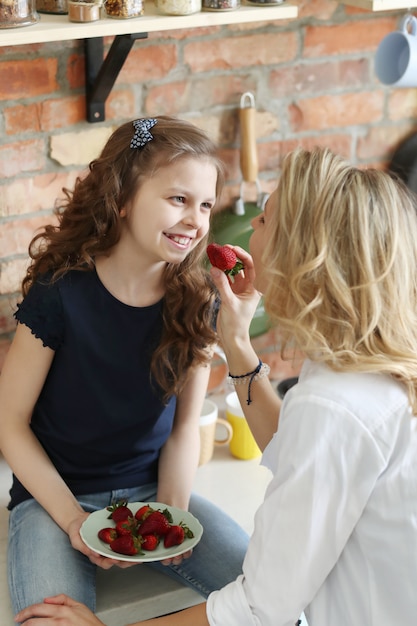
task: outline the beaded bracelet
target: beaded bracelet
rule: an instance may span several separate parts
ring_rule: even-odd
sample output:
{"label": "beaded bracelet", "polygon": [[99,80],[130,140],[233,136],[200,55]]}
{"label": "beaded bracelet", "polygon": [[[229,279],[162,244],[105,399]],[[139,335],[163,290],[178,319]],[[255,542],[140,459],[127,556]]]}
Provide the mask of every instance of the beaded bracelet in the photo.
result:
{"label": "beaded bracelet", "polygon": [[233,375],[229,372],[227,379],[228,382],[235,386],[246,383],[247,379],[249,379],[248,387],[247,404],[250,405],[252,401],[251,396],[251,387],[253,382],[260,379],[266,377],[270,372],[270,365],[263,363],[259,358],[259,362],[256,368],[252,371],[242,375]]}

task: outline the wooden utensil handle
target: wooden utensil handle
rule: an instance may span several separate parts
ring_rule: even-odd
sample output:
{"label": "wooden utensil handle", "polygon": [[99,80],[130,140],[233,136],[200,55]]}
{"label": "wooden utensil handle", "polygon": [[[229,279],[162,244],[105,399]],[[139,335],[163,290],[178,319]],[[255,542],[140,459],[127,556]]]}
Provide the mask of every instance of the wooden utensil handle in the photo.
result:
{"label": "wooden utensil handle", "polygon": [[256,182],[258,175],[258,163],[256,143],[255,122],[255,115],[256,111],[254,107],[244,107],[240,109],[240,128],[241,142],[240,163],[243,179],[245,182]]}

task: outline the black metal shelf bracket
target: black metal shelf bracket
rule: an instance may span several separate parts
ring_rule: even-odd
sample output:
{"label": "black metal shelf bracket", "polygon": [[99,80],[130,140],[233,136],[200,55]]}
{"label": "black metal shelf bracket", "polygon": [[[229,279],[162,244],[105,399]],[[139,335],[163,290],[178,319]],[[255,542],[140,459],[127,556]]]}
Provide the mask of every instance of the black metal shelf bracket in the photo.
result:
{"label": "black metal shelf bracket", "polygon": [[112,89],[122,67],[136,39],[143,39],[148,37],[148,33],[137,33],[125,35],[116,35],[108,52],[103,60],[104,50],[104,37],[88,38],[84,40],[87,120],[90,123],[100,122],[105,120],[105,102]]}

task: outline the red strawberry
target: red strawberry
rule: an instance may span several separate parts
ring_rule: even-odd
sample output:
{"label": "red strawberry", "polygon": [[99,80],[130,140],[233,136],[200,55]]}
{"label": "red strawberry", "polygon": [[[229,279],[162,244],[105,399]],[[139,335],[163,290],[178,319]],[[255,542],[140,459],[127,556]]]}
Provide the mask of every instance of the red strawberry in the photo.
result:
{"label": "red strawberry", "polygon": [[211,264],[227,274],[232,276],[238,273],[243,267],[242,261],[238,260],[236,254],[231,248],[214,243],[207,245],[207,254]]}
{"label": "red strawberry", "polygon": [[140,542],[137,538],[130,535],[123,535],[125,536],[120,536],[115,539],[110,543],[110,547],[114,552],[125,555],[132,556],[138,554],[142,554],[140,546]]}
{"label": "red strawberry", "polygon": [[109,519],[113,519],[115,522],[126,519],[129,517],[133,517],[133,513],[127,505],[127,501],[121,501],[106,508],[110,512]]}
{"label": "red strawberry", "polygon": [[150,505],[144,505],[138,509],[135,514],[135,518],[140,522],[144,521],[145,518],[149,516],[150,513],[154,511]]}
{"label": "red strawberry", "polygon": [[113,540],[117,538],[118,535],[116,530],[117,529],[108,527],[101,529],[98,533],[98,537],[103,541],[108,544],[110,544]]}
{"label": "red strawberry", "polygon": [[183,527],[179,525],[172,525],[167,533],[164,538],[164,547],[169,548],[174,546],[179,545],[184,541],[185,535]]}
{"label": "red strawberry", "polygon": [[136,534],[137,526],[137,522],[132,516],[123,520],[116,521],[116,530],[118,536]]}
{"label": "red strawberry", "polygon": [[164,547],[167,548],[171,547],[175,545],[179,545],[183,542],[185,538],[193,538],[194,534],[189,527],[182,522],[178,525],[171,525],[169,532],[165,535],[164,540]]}
{"label": "red strawberry", "polygon": [[155,550],[159,543],[159,538],[157,535],[153,534],[148,534],[143,537],[141,541],[141,545],[142,549],[147,551],[151,551]]}
{"label": "red strawberry", "polygon": [[[164,512],[157,511],[153,511],[140,525],[138,529],[138,534],[142,535],[155,534],[162,536],[166,534],[170,528],[170,521],[172,521],[172,518],[169,520]],[[169,514],[170,513],[166,510],[165,511]]]}

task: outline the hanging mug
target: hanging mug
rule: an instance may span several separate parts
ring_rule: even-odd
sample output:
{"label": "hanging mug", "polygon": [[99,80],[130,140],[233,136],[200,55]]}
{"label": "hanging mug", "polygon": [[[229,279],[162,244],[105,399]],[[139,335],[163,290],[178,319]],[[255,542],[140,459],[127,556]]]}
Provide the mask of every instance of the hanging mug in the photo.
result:
{"label": "hanging mug", "polygon": [[390,33],[382,40],[377,50],[375,60],[375,71],[378,78],[383,84],[395,87],[413,87],[417,86],[417,19],[411,15],[407,15],[402,21],[400,30]]}

